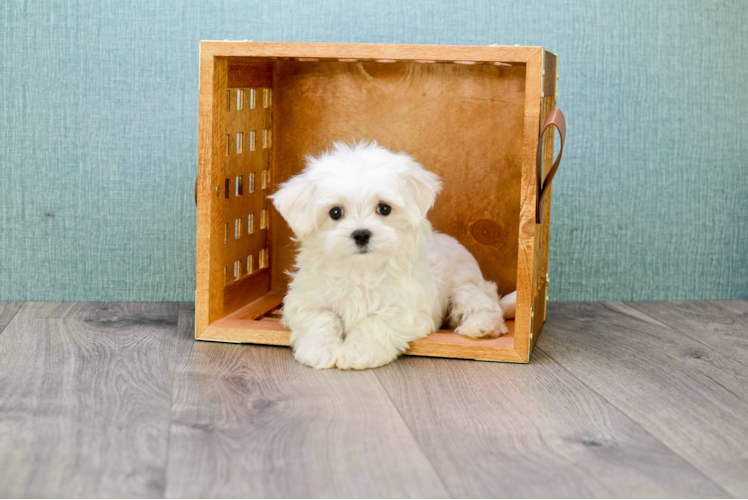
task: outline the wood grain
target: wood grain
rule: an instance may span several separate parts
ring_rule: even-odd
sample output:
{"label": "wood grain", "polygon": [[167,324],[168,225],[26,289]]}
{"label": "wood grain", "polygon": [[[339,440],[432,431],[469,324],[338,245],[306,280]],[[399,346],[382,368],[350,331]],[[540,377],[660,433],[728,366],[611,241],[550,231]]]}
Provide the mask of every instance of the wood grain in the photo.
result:
{"label": "wood grain", "polygon": [[0,497],[159,497],[163,494],[169,418],[171,378],[178,306],[171,304],[143,303],[110,304],[102,303],[26,303],[0,337]]}
{"label": "wood grain", "polygon": [[550,303],[543,334],[538,341],[538,347],[673,450],[711,478],[732,495],[743,497],[748,495],[748,447],[748,372],[743,364],[657,321],[628,305],[617,303]]}
{"label": "wood grain", "polygon": [[439,478],[413,438],[372,371],[359,372],[321,371],[308,368],[294,361],[290,350],[264,346],[245,346],[193,341],[193,311],[188,304],[181,309],[175,380],[166,497],[445,497],[447,493]]}
{"label": "wood grain", "polygon": [[0,335],[4,329],[10,322],[16,314],[23,304],[23,302],[0,302]]}
{"label": "wood grain", "polygon": [[555,98],[557,82],[557,74],[558,56],[544,49],[543,54],[544,63],[543,86],[543,92],[545,97],[551,97]]}
{"label": "wood grain", "polygon": [[717,301],[711,301],[708,303],[716,305],[720,307],[734,315],[740,318],[740,320],[745,322],[748,321],[748,300],[719,300]]}
{"label": "wood grain", "polygon": [[247,320],[251,321],[262,317],[268,313],[282,306],[284,294],[270,292],[266,294],[221,320],[221,321],[234,320]]}
{"label": "wood grain", "polygon": [[[200,62],[199,125],[198,132],[198,196],[197,205],[196,268],[197,333],[204,331],[210,323],[223,317],[224,288],[224,210],[226,153],[225,119],[227,103],[227,79],[228,65],[225,59],[214,59],[210,53],[203,50],[201,45]],[[216,193],[216,187],[221,190]]]}
{"label": "wood grain", "polygon": [[[748,365],[748,301],[737,301],[713,302],[702,301],[698,302],[647,302],[633,303],[629,305],[677,331],[709,346],[743,363]],[[741,315],[741,305],[743,311]]]}
{"label": "wood grain", "polygon": [[[514,348],[514,320],[506,320],[509,333],[497,338],[475,340],[456,334],[451,330],[442,330],[432,333],[428,337],[411,342],[409,349],[403,354],[417,356],[442,357],[490,361],[525,362],[526,358],[519,355]],[[259,302],[271,302],[272,297],[264,296],[268,298],[260,299],[231,315],[214,323],[201,333],[197,338],[201,340],[222,342],[260,344],[279,346],[290,346],[290,333],[277,319],[265,318],[258,320],[240,318],[244,314],[253,315],[253,309],[263,310]]]}
{"label": "wood grain", "polygon": [[515,348],[524,360],[529,360],[530,350],[533,344],[531,338],[535,292],[533,282],[536,258],[535,251],[535,226],[537,190],[537,156],[542,80],[542,52],[537,52],[528,62],[526,68],[526,80],[524,112],[523,152],[520,197],[520,211],[518,245],[517,278],[517,298],[515,318]]}
{"label": "wood grain", "polygon": [[[546,310],[548,279],[548,260],[549,252],[552,185],[547,185],[548,192],[546,201],[541,208],[543,212],[541,222],[535,226],[532,289],[533,299],[532,320],[532,336],[530,350],[534,347],[545,319]],[[546,133],[543,140],[542,153],[542,177],[546,176],[552,166],[553,160],[554,138],[552,133]],[[541,108],[538,123],[543,124],[550,113],[555,107],[555,97],[547,94],[542,100]],[[544,65],[544,87],[547,83],[550,75],[553,79],[555,89],[555,56],[551,64],[547,52],[545,52]],[[541,195],[536,193],[536,197]]]}
{"label": "wood grain", "polygon": [[[0,303],[0,322],[17,313],[0,335],[0,497],[240,497],[244,496],[565,497],[700,497],[747,496],[745,445],[748,440],[746,366],[724,352],[748,316],[748,301],[698,303],[704,318],[683,311],[684,304],[647,306],[657,320],[625,304],[549,304],[547,325],[529,366],[408,357],[373,372],[315,371],[295,363],[289,349],[194,342],[194,306],[167,304],[116,304]],[[696,340],[697,323],[707,325],[703,339]],[[674,329],[663,324],[685,316]]]}
{"label": "wood grain", "polygon": [[590,390],[544,354],[536,351],[530,365],[499,365],[490,363],[406,358],[375,372],[454,497],[663,497],[726,496],[725,492],[626,416]]}
{"label": "wood grain", "polygon": [[378,60],[384,62],[395,60],[415,61],[420,60],[447,61],[483,61],[487,62],[500,61],[506,63],[524,63],[542,51],[542,47],[494,46],[409,45],[405,44],[352,44],[330,43],[290,43],[226,41],[201,41],[201,53],[209,54],[218,57],[290,58],[299,58],[312,62],[316,59],[345,60]]}

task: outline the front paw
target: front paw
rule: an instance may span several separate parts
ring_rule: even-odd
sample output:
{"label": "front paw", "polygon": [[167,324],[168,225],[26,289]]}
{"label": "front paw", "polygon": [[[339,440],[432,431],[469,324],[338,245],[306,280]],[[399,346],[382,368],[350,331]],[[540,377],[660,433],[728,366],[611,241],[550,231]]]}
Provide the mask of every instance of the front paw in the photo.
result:
{"label": "front paw", "polygon": [[376,342],[358,339],[348,339],[344,343],[338,353],[337,368],[345,370],[362,370],[382,366],[396,359],[398,351],[393,348],[388,350]]}
{"label": "front paw", "polygon": [[501,312],[479,312],[464,319],[462,323],[455,329],[455,333],[476,339],[489,338],[494,338],[509,333],[502,314]]}
{"label": "front paw", "polygon": [[327,340],[309,341],[298,343],[294,348],[294,357],[301,363],[316,369],[327,369],[335,367],[337,362],[340,349],[342,345],[342,341],[338,339],[325,339]]}

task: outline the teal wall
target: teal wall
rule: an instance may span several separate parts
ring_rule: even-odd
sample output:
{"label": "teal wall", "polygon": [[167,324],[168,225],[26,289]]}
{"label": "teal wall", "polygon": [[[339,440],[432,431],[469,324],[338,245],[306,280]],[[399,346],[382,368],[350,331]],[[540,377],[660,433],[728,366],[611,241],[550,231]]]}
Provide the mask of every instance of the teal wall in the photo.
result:
{"label": "teal wall", "polygon": [[388,43],[541,45],[560,55],[559,105],[567,115],[568,137],[562,168],[554,183],[550,300],[747,299],[748,291],[748,2],[740,1],[448,1],[200,1],[2,1],[0,13],[0,300],[192,300],[194,287],[195,210],[193,192],[197,155],[198,82],[198,41],[202,39]]}

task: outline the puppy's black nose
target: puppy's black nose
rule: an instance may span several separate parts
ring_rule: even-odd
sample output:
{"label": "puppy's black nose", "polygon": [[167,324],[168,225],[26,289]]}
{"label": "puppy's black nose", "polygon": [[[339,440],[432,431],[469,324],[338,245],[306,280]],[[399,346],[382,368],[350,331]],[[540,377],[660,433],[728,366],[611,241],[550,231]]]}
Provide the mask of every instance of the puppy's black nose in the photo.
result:
{"label": "puppy's black nose", "polygon": [[370,230],[364,229],[358,229],[353,232],[351,236],[355,241],[357,245],[362,247],[367,245],[369,241],[372,234]]}

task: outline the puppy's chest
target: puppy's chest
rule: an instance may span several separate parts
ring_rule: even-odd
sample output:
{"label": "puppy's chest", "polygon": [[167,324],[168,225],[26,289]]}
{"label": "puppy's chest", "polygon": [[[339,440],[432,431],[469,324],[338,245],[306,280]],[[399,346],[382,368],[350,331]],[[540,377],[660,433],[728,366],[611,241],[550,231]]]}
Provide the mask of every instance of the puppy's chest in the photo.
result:
{"label": "puppy's chest", "polygon": [[413,298],[407,296],[406,291],[395,285],[381,284],[374,288],[362,286],[350,286],[342,288],[328,290],[325,296],[326,305],[341,317],[349,321],[363,318],[373,314],[397,314],[408,304],[412,304]]}

